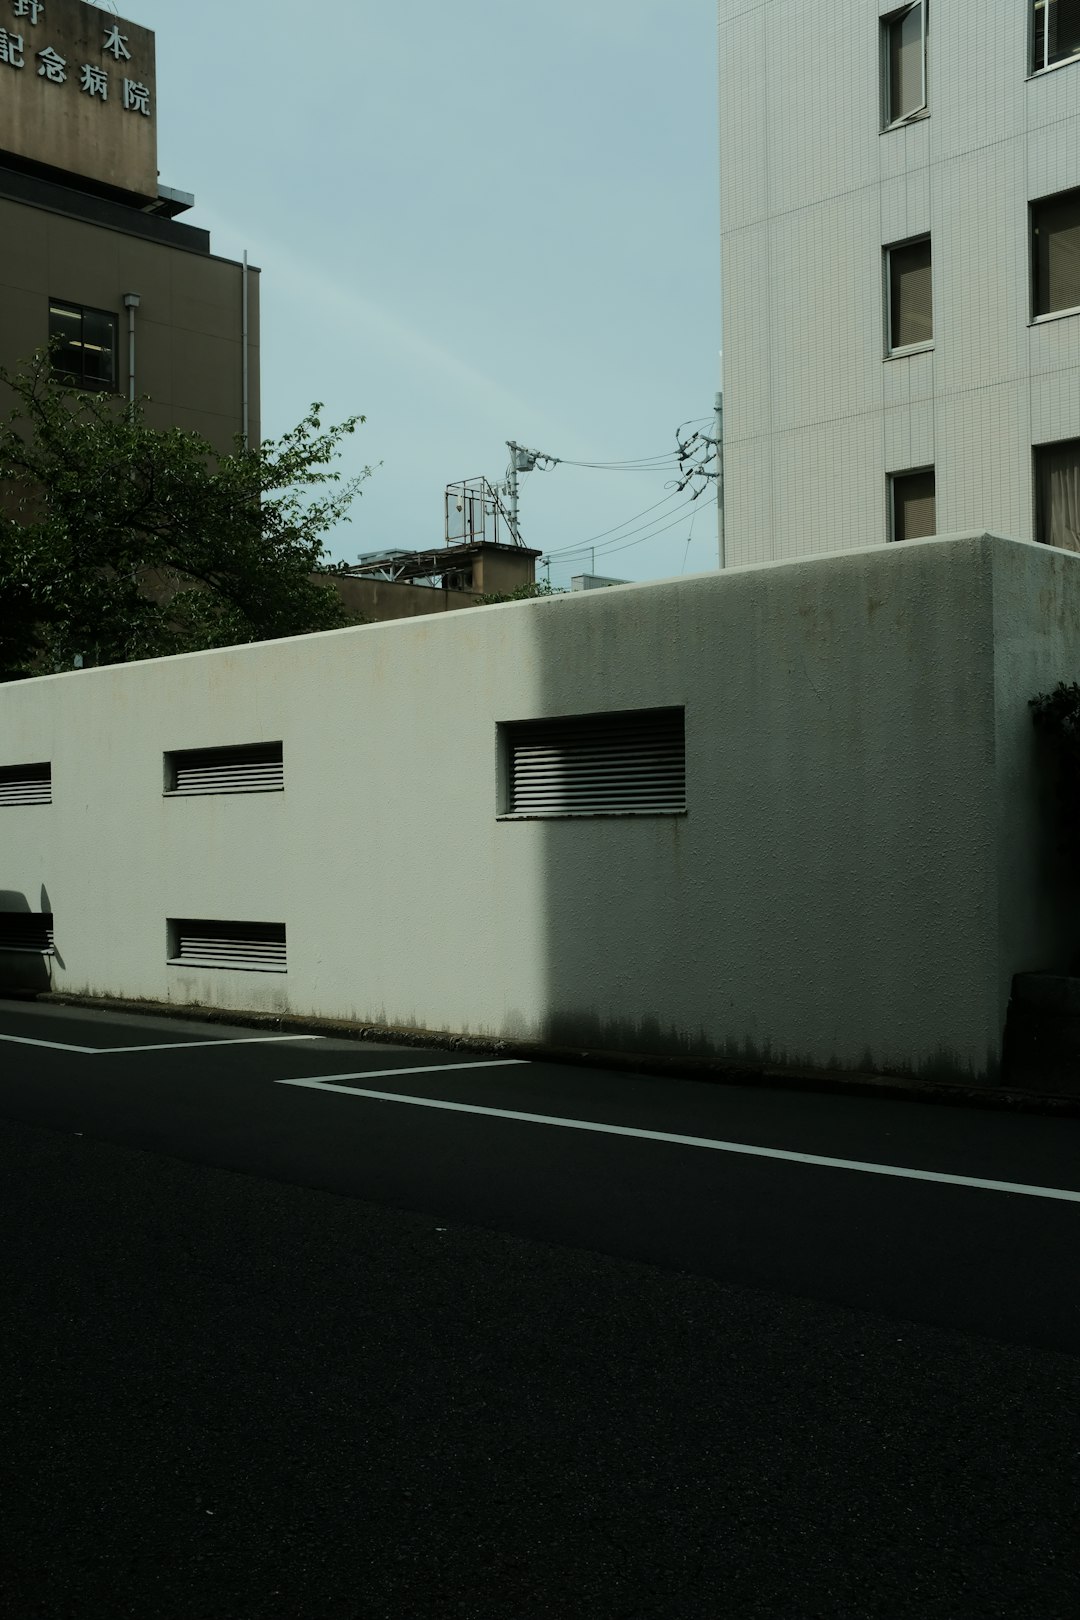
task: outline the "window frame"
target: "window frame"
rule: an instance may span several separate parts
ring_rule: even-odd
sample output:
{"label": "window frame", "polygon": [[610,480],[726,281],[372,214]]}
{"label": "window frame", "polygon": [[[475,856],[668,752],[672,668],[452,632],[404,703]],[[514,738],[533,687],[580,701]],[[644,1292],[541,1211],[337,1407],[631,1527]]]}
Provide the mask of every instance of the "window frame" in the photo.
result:
{"label": "window frame", "polygon": [[1036,210],[1064,198],[1074,197],[1080,210],[1080,187],[1070,187],[1062,191],[1029,201],[1028,210],[1029,238],[1029,254],[1031,285],[1030,290],[1030,324],[1033,325],[1080,314],[1080,302],[1043,311],[1038,308],[1039,267],[1038,239],[1036,225]]}
{"label": "window frame", "polygon": [[[933,250],[931,232],[924,233],[883,247],[884,321],[884,356],[887,360],[930,351],[934,348],[936,339],[933,331],[934,311],[933,288]],[[892,339],[893,327],[892,254],[913,247],[925,241],[930,247],[931,308],[931,338],[912,344],[893,346]]]}
{"label": "window frame", "polygon": [[58,367],[55,355],[52,361],[52,371],[54,379],[63,385],[81,391],[115,395],[119,393],[120,352],[119,347],[119,315],[114,311],[107,311],[91,306],[87,306],[50,294],[48,300],[49,326],[49,339],[52,344],[56,335],[52,330],[52,317],[54,309],[70,314],[77,313],[80,319],[80,348],[85,358],[85,343],[82,337],[86,315],[91,315],[109,322],[112,335],[112,381],[106,385],[92,379],[87,381],[84,361],[81,380],[72,381],[72,371]]}
{"label": "window frame", "polygon": [[887,544],[907,544],[910,540],[926,539],[934,536],[898,537],[896,531],[896,487],[898,482],[930,473],[934,478],[935,534],[937,530],[936,491],[936,463],[930,463],[925,465],[899,469],[887,475]]}
{"label": "window frame", "polygon": [[1036,12],[1047,4],[1047,0],[1030,0],[1028,28],[1028,49],[1029,77],[1033,78],[1080,61],[1080,40],[1072,53],[1053,62],[1045,61],[1048,53],[1050,31],[1048,27],[1044,29],[1044,41],[1043,60],[1040,64],[1035,60],[1036,44]]}
{"label": "window frame", "polygon": [[[929,19],[929,0],[909,0],[904,4],[879,18],[880,41],[880,97],[881,133],[901,128],[910,123],[929,116],[929,70],[928,57]],[[917,106],[906,112],[893,116],[891,105],[891,72],[890,45],[892,29],[916,9],[921,13],[921,63],[922,99]]]}
{"label": "window frame", "polygon": [[1043,478],[1041,459],[1044,455],[1058,453],[1074,444],[1077,448],[1077,461],[1080,466],[1080,435],[1064,439],[1041,442],[1032,446],[1033,510],[1033,534],[1036,543],[1054,550],[1066,550],[1070,548],[1057,547],[1049,536],[1049,514],[1044,511],[1042,500]]}

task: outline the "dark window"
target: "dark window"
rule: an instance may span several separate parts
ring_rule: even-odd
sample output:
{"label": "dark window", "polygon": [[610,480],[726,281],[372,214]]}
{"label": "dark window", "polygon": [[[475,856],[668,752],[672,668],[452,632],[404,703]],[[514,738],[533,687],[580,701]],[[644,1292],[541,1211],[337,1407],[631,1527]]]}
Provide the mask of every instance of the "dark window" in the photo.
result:
{"label": "dark window", "polygon": [[49,335],[56,343],[53,358],[53,372],[57,380],[69,386],[95,391],[112,392],[116,387],[117,359],[117,319],[114,315],[65,303],[52,298],[49,309]]}
{"label": "dark window", "polygon": [[902,541],[931,536],[936,533],[935,471],[931,468],[891,477],[892,541]]}
{"label": "dark window", "polygon": [[51,764],[47,762],[0,767],[0,805],[28,805],[47,804],[52,802],[51,785]]}
{"label": "dark window", "polygon": [[167,924],[168,936],[168,961],[170,965],[255,971],[286,972],[286,930],[284,924],[255,922],[194,919],[169,919]]}
{"label": "dark window", "polygon": [[556,718],[508,724],[500,728],[505,751],[501,763],[504,779],[501,814],[540,817],[585,815],[682,813],[686,811],[684,711],[676,708]]}
{"label": "dark window", "polygon": [[1040,542],[1080,553],[1080,438],[1035,448],[1036,494],[1036,534]]}
{"label": "dark window", "polygon": [[53,913],[0,912],[0,951],[45,954],[53,954]]}
{"label": "dark window", "polygon": [[932,301],[931,246],[929,237],[919,241],[887,250],[889,297],[889,349],[896,350],[933,341]]}
{"label": "dark window", "polygon": [[1033,49],[1032,72],[1038,72],[1057,63],[1080,55],[1080,0],[1033,0]]}
{"label": "dark window", "polygon": [[282,742],[273,742],[238,746],[166,753],[164,757],[165,793],[181,795],[244,793],[280,790],[284,787]]}
{"label": "dark window", "polygon": [[1034,298],[1033,310],[1034,316],[1080,307],[1080,189],[1076,189],[1032,204]]}
{"label": "dark window", "polygon": [[927,0],[916,0],[915,4],[910,5],[883,19],[884,123],[890,125],[927,109]]}

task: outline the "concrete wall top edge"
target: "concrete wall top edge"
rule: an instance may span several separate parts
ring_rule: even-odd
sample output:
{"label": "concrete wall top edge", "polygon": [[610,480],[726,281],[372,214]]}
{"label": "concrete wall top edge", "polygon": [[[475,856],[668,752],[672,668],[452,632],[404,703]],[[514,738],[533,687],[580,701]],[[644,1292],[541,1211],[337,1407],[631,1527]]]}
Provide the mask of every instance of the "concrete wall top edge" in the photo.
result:
{"label": "concrete wall top edge", "polygon": [[[246,643],[159,658],[56,673],[2,684],[5,688],[29,689],[51,681],[134,675],[146,667],[195,661],[276,657],[285,646],[298,652],[303,646],[351,636],[403,636],[462,635],[476,626],[478,616],[500,614],[587,612],[593,615],[626,611],[628,597],[650,593],[656,598],[689,592],[716,592],[731,588],[737,579],[742,589],[756,576],[806,576],[847,575],[870,562],[887,569],[905,567],[904,561],[932,548],[943,554],[952,551],[1018,547],[1030,551],[1047,551],[1047,547],[980,529],[891,546],[880,544],[860,548],[735,566],[728,569],[651,581],[635,582],[601,591],[567,593],[563,596],[461,609],[449,614],[433,612],[405,620],[390,620],[274,640]],[[1057,550],[1054,555],[1079,563],[1080,556]],[[506,619],[499,620],[504,631]]]}

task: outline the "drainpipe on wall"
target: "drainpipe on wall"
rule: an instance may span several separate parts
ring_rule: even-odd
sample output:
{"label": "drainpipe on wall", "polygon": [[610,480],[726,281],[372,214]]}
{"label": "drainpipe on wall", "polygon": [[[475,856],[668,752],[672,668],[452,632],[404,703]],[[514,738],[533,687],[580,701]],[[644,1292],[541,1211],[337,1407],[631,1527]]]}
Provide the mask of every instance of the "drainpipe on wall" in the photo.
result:
{"label": "drainpipe on wall", "polygon": [[243,255],[242,268],[242,432],[244,447],[248,446],[249,434],[249,291],[248,253],[245,248]]}
{"label": "drainpipe on wall", "polygon": [[135,311],[139,308],[141,300],[137,293],[130,292],[123,295],[124,305],[128,312],[128,389],[129,409],[133,414],[136,395],[136,350]]}

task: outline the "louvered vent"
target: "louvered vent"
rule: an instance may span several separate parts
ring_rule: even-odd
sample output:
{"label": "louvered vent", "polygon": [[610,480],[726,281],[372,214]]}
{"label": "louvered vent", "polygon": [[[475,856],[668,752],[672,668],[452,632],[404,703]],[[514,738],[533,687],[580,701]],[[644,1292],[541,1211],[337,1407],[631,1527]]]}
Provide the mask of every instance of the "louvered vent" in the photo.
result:
{"label": "louvered vent", "polygon": [[52,802],[51,783],[51,764],[46,762],[23,765],[0,767],[0,805],[24,805],[47,804]]}
{"label": "louvered vent", "polygon": [[53,917],[52,913],[0,912],[0,951],[45,954],[53,954]]}
{"label": "louvered vent", "polygon": [[286,972],[286,932],[284,924],[213,920],[169,919],[170,965],[279,972]]}
{"label": "louvered vent", "polygon": [[167,793],[181,795],[217,794],[282,790],[284,786],[282,742],[274,742],[231,747],[172,752],[165,755],[165,780]]}
{"label": "louvered vent", "polygon": [[679,813],[686,810],[684,719],[683,709],[666,709],[527,722],[507,725],[508,814],[530,816]]}

